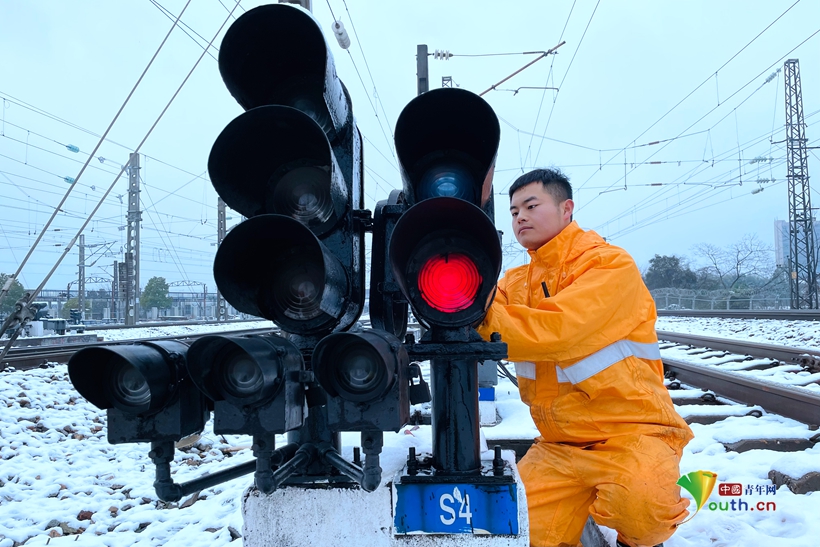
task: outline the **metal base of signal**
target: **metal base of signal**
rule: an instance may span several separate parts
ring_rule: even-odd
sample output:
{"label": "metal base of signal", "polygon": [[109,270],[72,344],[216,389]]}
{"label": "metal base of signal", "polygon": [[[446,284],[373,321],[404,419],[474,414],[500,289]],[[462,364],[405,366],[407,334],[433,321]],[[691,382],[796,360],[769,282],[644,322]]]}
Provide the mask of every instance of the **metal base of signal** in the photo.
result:
{"label": "metal base of signal", "polygon": [[[526,547],[530,544],[525,491],[516,467],[513,451],[503,451],[499,460],[492,451],[483,454],[481,476],[439,477],[425,469],[426,458],[420,456],[415,469],[398,464],[405,461],[404,455],[398,457],[399,448],[386,449],[383,453],[383,479],[378,488],[369,493],[357,487],[338,488],[322,483],[300,486],[285,486],[266,496],[255,488],[248,489],[243,497],[244,532],[243,543],[245,547],[271,547],[285,545],[296,547],[322,545],[366,545],[370,547],[460,547],[487,546]],[[431,497],[425,504],[419,499]]]}

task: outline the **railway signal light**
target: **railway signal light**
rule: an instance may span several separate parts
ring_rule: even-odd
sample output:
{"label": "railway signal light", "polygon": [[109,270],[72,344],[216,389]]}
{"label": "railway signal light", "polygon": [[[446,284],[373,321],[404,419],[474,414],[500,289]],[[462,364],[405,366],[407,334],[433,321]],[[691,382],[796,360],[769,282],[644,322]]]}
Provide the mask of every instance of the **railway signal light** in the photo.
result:
{"label": "railway signal light", "polygon": [[498,233],[486,214],[479,208],[465,201],[450,197],[439,197],[429,199],[410,208],[397,223],[390,243],[389,254],[396,282],[412,308],[416,318],[428,327],[465,327],[480,321],[491,305],[502,259]]}
{"label": "railway signal light", "polygon": [[108,411],[108,439],[111,444],[174,441],[202,431],[210,414],[204,396],[192,383],[185,366],[188,348],[184,343],[173,341],[155,341],[132,344],[85,348],[74,354],[68,362],[69,377],[76,390],[90,402],[99,408]]}
{"label": "railway signal light", "polygon": [[194,342],[188,352],[188,368],[193,382],[214,404],[214,432],[218,434],[247,434],[254,435],[281,434],[301,426],[304,420],[304,389],[301,382],[304,369],[303,358],[297,347],[283,338],[275,335],[250,336],[246,337],[213,335],[204,337]]}
{"label": "railway signal light", "polygon": [[433,197],[455,197],[469,202],[483,209],[489,217],[493,217],[492,182],[500,135],[498,120],[491,107],[480,97],[468,91],[456,88],[442,88],[421,94],[405,106],[397,121],[395,135],[396,150],[400,163],[405,199],[410,206]]}
{"label": "railway signal light", "polygon": [[246,111],[226,126],[212,147],[208,167],[212,182],[224,202],[250,219],[233,229],[221,243],[214,262],[214,277],[223,295],[238,310],[272,320],[285,331],[302,336],[316,337],[353,326],[361,313],[364,297],[364,225],[358,216],[364,204],[360,134],[354,122],[349,96],[335,73],[333,61],[319,26],[308,13],[283,3],[258,7],[242,15],[228,30],[220,48],[219,67],[227,88]]}
{"label": "railway signal light", "polygon": [[[398,338],[384,331],[367,330],[359,333],[346,332],[335,333],[326,337],[316,346],[313,356],[313,367],[318,381],[328,395],[328,427],[335,431],[397,431],[409,421],[409,410],[410,402],[408,393],[411,381],[410,361],[406,350]],[[418,399],[412,403],[426,402]]]}
{"label": "railway signal light", "polygon": [[417,319],[427,326],[462,327],[481,321],[491,303],[501,265],[500,238],[493,224],[492,180],[500,133],[498,121],[490,106],[478,96],[462,89],[444,88],[422,94],[407,105],[399,117],[396,127],[396,148],[401,168],[405,198],[409,207],[396,224],[390,241],[388,255],[397,285],[411,306]]}

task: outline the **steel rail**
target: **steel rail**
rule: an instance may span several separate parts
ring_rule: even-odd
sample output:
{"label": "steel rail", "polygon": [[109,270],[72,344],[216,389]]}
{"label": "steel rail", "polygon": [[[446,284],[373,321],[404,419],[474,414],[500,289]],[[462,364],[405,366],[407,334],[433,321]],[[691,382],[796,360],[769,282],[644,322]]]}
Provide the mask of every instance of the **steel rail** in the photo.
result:
{"label": "steel rail", "polygon": [[[226,324],[233,323],[256,322],[268,321],[264,319],[236,319],[225,321],[198,321],[194,320],[176,321],[152,322],[145,322],[127,326],[122,324],[86,325],[85,332],[101,330],[126,329],[176,326],[195,325]],[[73,325],[67,325],[68,328]]]}
{"label": "steel rail", "polygon": [[737,340],[701,336],[697,335],[664,331],[657,331],[658,339],[675,343],[706,347],[754,357],[769,358],[788,363],[794,362],[813,370],[820,366],[820,348],[799,348]]}
{"label": "steel rail", "polygon": [[707,317],[726,318],[753,319],[808,320],[816,320],[820,321],[820,310],[814,309],[802,309],[798,310],[657,310],[659,316]]}
{"label": "steel rail", "polygon": [[781,415],[814,426],[820,425],[820,393],[811,391],[799,386],[787,386],[748,378],[740,374],[721,371],[712,367],[687,363],[672,359],[662,358],[667,377],[694,387],[710,389],[719,395],[743,404],[758,405],[768,412]]}
{"label": "steel rail", "polygon": [[26,370],[37,367],[50,362],[61,364],[66,363],[74,353],[82,349],[90,347],[133,344],[139,342],[166,340],[192,340],[211,335],[229,335],[262,334],[269,332],[279,332],[278,328],[262,328],[258,329],[244,329],[228,331],[220,331],[201,333],[194,333],[183,335],[145,338],[112,341],[92,342],[57,346],[26,348],[13,348],[0,365],[0,372],[8,366],[13,366],[18,370]]}

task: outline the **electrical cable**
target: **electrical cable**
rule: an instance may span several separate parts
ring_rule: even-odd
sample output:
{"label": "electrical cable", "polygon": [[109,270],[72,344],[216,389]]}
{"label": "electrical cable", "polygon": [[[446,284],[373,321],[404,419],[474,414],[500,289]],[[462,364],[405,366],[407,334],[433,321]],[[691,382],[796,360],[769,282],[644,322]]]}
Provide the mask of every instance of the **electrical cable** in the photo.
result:
{"label": "electrical cable", "polygon": [[497,369],[501,376],[505,377],[511,381],[516,387],[519,387],[518,381],[516,376],[509,372],[505,365],[502,361],[497,361]]}
{"label": "electrical cable", "polygon": [[[199,47],[203,47],[200,42],[184,29],[187,28],[203,41],[208,41],[188,25],[183,22],[180,22],[180,30],[192,39]],[[160,10],[165,16],[171,20],[173,20],[173,14],[163,6],[156,0],[149,0],[152,4]],[[211,58],[218,62],[218,60],[209,50],[208,54]],[[219,49],[212,45],[211,46],[218,54]]]}
{"label": "electrical cable", "polygon": [[[345,0],[342,0],[349,19],[355,36],[369,76],[373,86],[375,98],[380,107],[386,123],[393,139],[396,137],[393,132],[379,94],[377,90],[377,86],[375,80],[369,67],[362,43],[359,37],[349,9]],[[395,161],[397,160],[393,147],[390,141],[388,143],[388,148],[390,149]],[[378,118],[378,113],[376,113],[376,117]],[[379,123],[381,127],[381,122],[379,119]]]}

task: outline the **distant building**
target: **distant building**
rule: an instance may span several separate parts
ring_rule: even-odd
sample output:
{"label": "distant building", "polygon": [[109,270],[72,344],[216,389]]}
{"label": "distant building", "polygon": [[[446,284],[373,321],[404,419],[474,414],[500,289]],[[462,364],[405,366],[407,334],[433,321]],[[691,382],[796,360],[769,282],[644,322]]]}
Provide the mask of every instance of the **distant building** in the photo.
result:
{"label": "distant building", "polygon": [[[788,221],[782,220],[774,220],[775,252],[776,266],[788,267],[788,262],[790,254],[790,239]],[[820,221],[815,221],[814,226],[815,258],[820,261],[820,225]]]}

